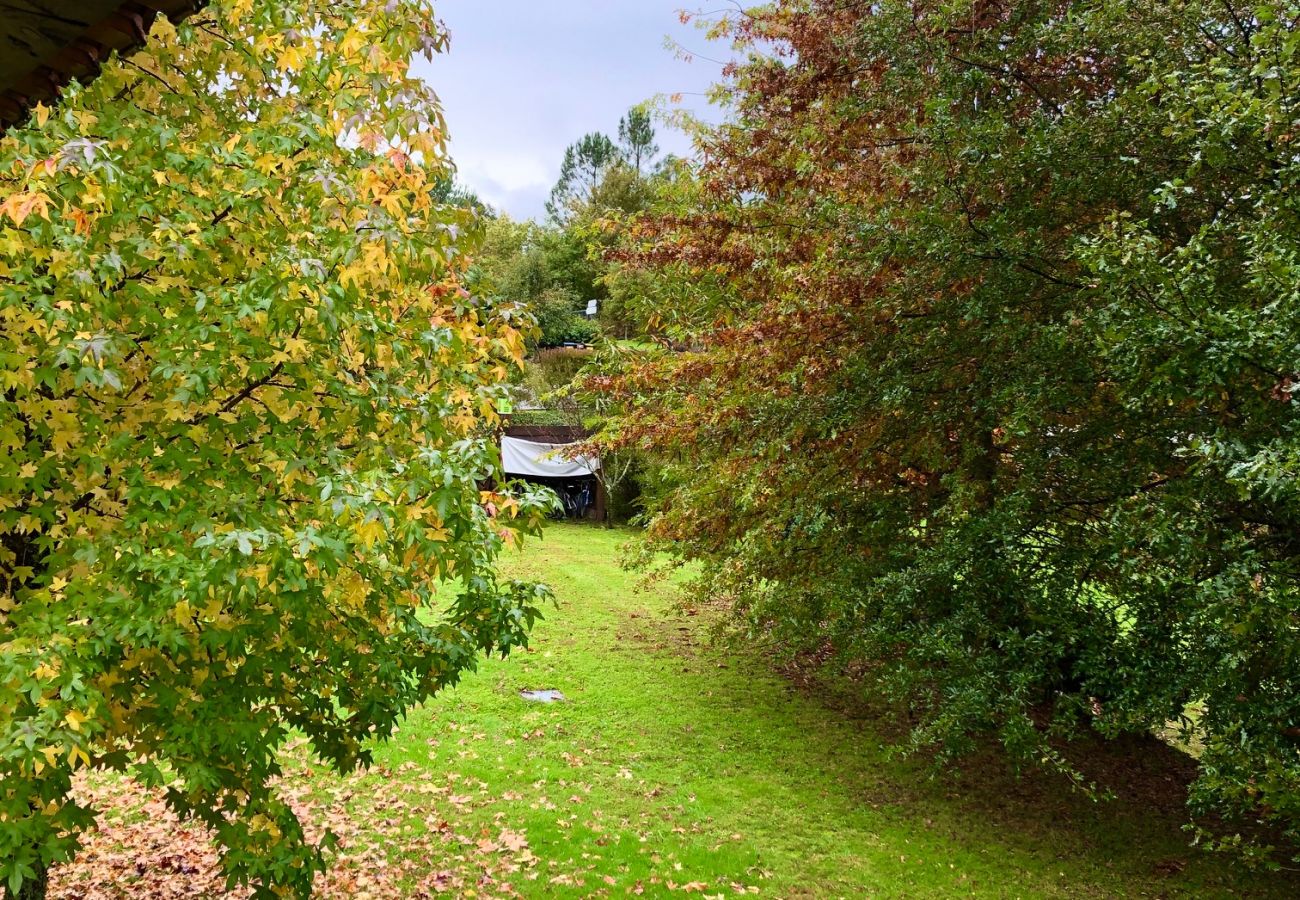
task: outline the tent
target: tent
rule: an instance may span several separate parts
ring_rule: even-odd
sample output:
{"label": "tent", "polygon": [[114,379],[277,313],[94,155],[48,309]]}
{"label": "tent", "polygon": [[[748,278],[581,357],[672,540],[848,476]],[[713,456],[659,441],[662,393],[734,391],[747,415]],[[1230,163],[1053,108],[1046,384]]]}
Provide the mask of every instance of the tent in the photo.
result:
{"label": "tent", "polygon": [[605,495],[599,476],[602,461],[597,457],[576,455],[571,452],[574,446],[587,436],[571,429],[521,428],[508,429],[501,439],[503,469],[508,478],[521,479],[552,488],[560,498],[566,515],[571,518],[593,518],[603,522],[605,515]]}

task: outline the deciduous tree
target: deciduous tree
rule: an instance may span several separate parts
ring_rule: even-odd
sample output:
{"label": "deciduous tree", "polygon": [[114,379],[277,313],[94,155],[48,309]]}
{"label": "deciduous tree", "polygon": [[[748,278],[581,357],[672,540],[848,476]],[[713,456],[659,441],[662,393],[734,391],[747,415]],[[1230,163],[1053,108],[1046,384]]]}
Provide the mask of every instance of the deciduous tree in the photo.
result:
{"label": "deciduous tree", "polygon": [[833,648],[917,713],[915,743],[959,751],[991,731],[1020,756],[1071,771],[1050,740],[1087,726],[1108,736],[1197,721],[1207,748],[1196,796],[1203,805],[1277,823],[1296,835],[1300,820],[1300,562],[1296,427],[1297,257],[1295,97],[1300,96],[1300,10],[1294,2],[1088,2],[783,0],[725,20],[718,29],[754,51],[725,85],[733,116],[702,139],[702,166],[635,235],[625,257],[645,278],[670,346],[598,386],[626,408],[609,441],[651,449],[672,465],[677,488],[657,506],[651,546],[703,563],[702,591],[730,603],[748,631],[797,648]]}
{"label": "deciduous tree", "polygon": [[444,123],[432,89],[408,75],[412,55],[439,51],[446,41],[425,1],[222,0],[178,27],[159,19],[143,52],[108,63],[99,79],[0,139],[0,804],[0,880],[12,894],[34,896],[49,865],[68,858],[97,814],[73,793],[73,777],[91,769],[122,771],[165,791],[172,809],[212,827],[232,880],[254,884],[259,894],[306,894],[324,859],[275,790],[277,751],[293,731],[306,737],[317,756],[343,771],[368,763],[371,742],[389,735],[407,710],[458,679],[482,653],[521,645],[544,594],[530,585],[497,583],[493,557],[537,522],[540,502],[481,492],[499,465],[483,427],[492,424],[506,374],[521,358],[520,311],[470,295],[461,285],[473,215],[433,201],[431,191],[445,179]]}

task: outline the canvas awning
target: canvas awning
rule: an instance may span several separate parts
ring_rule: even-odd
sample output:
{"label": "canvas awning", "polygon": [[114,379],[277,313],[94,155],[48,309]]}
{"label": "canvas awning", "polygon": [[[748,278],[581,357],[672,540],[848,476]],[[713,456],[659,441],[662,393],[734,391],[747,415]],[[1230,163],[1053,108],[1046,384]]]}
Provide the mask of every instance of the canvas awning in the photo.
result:
{"label": "canvas awning", "polygon": [[505,436],[502,440],[503,471],[509,476],[524,477],[565,478],[588,477],[596,475],[601,465],[599,458],[587,457],[569,458],[567,454],[572,450],[573,445],[536,442]]}

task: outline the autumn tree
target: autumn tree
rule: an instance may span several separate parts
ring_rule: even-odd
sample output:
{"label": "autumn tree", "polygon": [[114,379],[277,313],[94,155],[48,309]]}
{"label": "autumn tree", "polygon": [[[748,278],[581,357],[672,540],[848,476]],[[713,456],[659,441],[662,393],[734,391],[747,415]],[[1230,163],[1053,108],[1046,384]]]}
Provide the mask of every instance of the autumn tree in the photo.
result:
{"label": "autumn tree", "polygon": [[522,356],[521,311],[471,295],[461,285],[473,215],[433,199],[447,179],[443,119],[431,89],[408,74],[413,54],[439,52],[446,41],[425,1],[222,0],[178,27],[159,19],[143,52],[107,63],[99,78],[0,138],[0,821],[0,880],[14,897],[40,897],[48,867],[70,857],[97,814],[75,796],[72,779],[86,770],[125,771],[147,787],[162,788],[173,811],[211,827],[232,881],[253,884],[259,895],[306,895],[324,859],[276,791],[277,752],[292,732],[306,736],[316,756],[343,772],[369,763],[371,741],[389,736],[405,712],[459,678],[484,653],[521,645],[545,593],[528,585],[497,582],[493,557],[537,524],[540,501],[481,492],[500,464],[484,429],[494,422],[504,380]]}
{"label": "autumn tree", "polygon": [[666,333],[665,346],[596,385],[627,410],[606,436],[612,445],[647,448],[667,463],[675,488],[656,508],[650,546],[702,564],[699,590],[731,605],[746,632],[790,649],[831,647],[876,689],[907,702],[915,716],[914,744],[959,752],[990,731],[1019,757],[1075,774],[1053,739],[1088,729],[1109,737],[1179,724],[1205,742],[1195,804],[1300,831],[1300,570],[1296,361],[1300,243],[1295,105],[1300,93],[1300,8],[1292,1],[1100,0],[1096,2],[779,0],[716,26],[750,53],[723,85],[732,116],[701,137],[701,163],[640,226],[622,253]]}

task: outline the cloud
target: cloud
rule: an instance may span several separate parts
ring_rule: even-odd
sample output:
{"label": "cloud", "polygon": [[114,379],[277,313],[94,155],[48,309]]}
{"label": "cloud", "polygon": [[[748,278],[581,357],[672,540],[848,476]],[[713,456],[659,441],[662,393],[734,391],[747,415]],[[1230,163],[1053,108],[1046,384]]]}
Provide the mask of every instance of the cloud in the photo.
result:
{"label": "cloud", "polygon": [[484,150],[473,153],[457,153],[457,147],[453,144],[453,157],[457,162],[459,179],[464,183],[474,185],[485,195],[483,199],[494,200],[486,194],[505,195],[515,195],[549,191],[553,177],[547,166],[539,159],[525,152],[502,153],[491,150]]}
{"label": "cloud", "polygon": [[483,200],[498,209],[515,214],[524,209],[531,215],[542,208],[550,192],[555,176],[540,160],[525,153],[459,153],[453,145],[453,157],[458,163],[458,181],[473,188]]}
{"label": "cloud", "polygon": [[[702,36],[682,26],[676,14],[682,0],[443,0],[436,9],[452,31],[452,52],[430,64],[419,60],[415,70],[440,93],[448,117],[452,153],[463,181],[490,203],[518,218],[541,216],[567,146],[588,131],[616,132],[618,119],[633,105],[662,94],[684,93],[693,105],[702,106],[701,94],[721,75],[719,65],[700,59],[690,64],[677,59],[664,45],[666,35],[688,46],[704,44]],[[686,137],[661,129],[660,142],[665,151],[681,154],[690,151]]]}

